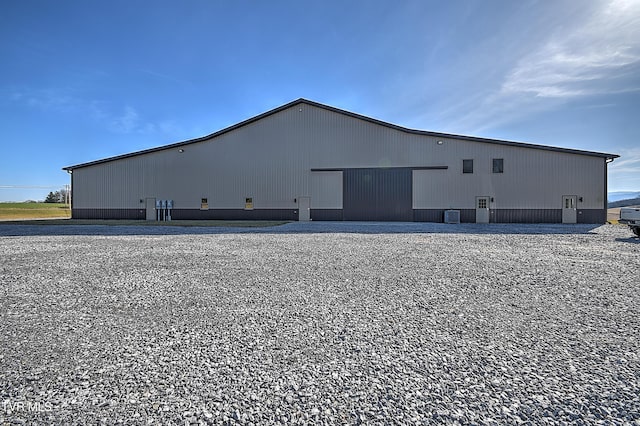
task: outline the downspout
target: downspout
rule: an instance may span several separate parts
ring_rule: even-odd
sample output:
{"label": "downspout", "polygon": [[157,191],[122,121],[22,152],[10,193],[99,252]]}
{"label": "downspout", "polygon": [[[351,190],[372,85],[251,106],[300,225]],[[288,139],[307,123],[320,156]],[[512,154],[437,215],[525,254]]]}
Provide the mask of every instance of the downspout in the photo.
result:
{"label": "downspout", "polygon": [[70,218],[74,219],[73,218],[73,212],[72,205],[74,197],[73,196],[73,187],[74,189],[73,180],[73,171],[71,170],[66,170],[67,172],[70,176],[70,189],[68,193],[69,199]]}
{"label": "downspout", "polygon": [[605,219],[604,223],[608,222],[607,218],[608,206],[608,163],[610,163],[614,161],[615,157],[607,157],[606,159],[605,157],[604,172],[604,205]]}

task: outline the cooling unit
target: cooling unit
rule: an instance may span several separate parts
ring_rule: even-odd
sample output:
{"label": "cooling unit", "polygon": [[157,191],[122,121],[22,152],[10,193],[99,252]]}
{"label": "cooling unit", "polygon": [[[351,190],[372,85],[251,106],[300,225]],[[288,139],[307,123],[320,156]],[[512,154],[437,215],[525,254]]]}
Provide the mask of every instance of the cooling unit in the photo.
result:
{"label": "cooling unit", "polygon": [[458,210],[446,210],[444,213],[444,222],[447,223],[452,224],[456,224],[460,223],[460,211]]}

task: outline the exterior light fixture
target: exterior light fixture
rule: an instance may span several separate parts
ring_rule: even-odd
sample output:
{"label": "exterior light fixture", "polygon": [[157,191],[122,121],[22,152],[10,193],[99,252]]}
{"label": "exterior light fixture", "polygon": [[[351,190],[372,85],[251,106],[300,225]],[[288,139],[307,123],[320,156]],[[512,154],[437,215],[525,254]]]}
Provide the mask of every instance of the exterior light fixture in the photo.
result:
{"label": "exterior light fixture", "polygon": [[184,153],[184,149],[179,149],[178,152],[180,153]]}
{"label": "exterior light fixture", "polygon": [[439,145],[443,145],[443,141],[442,140],[438,140],[437,143]]}

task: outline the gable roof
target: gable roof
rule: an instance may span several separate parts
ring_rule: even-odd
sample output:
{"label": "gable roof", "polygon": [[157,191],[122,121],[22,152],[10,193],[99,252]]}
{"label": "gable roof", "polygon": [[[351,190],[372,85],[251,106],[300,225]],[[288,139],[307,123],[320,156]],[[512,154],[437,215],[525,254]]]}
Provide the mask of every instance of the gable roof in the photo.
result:
{"label": "gable roof", "polygon": [[407,133],[429,136],[439,138],[449,138],[476,142],[496,144],[566,153],[600,157],[611,161],[620,155],[605,153],[565,148],[511,141],[452,134],[428,131],[411,129],[355,113],[305,99],[300,98],[293,101],[218,131],[205,136],[158,147],[143,150],[93,161],[65,167],[62,169],[67,171],[136,156],[143,155],[148,153],[172,149],[213,139],[219,136],[300,104],[305,104],[337,113]]}

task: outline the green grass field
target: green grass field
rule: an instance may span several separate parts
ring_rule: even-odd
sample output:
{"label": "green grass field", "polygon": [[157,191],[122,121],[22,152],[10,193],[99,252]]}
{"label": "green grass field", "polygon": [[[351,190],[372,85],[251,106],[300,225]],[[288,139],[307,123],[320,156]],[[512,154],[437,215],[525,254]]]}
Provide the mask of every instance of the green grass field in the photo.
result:
{"label": "green grass field", "polygon": [[46,203],[0,203],[0,220],[15,220],[24,219],[47,218],[66,218],[70,217],[70,212],[68,204]]}

